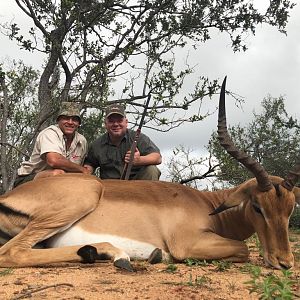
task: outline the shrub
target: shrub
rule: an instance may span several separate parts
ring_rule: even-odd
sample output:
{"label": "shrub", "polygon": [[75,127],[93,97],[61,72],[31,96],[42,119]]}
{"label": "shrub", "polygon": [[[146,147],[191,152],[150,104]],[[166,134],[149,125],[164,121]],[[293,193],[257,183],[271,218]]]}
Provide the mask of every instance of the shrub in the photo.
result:
{"label": "shrub", "polygon": [[299,228],[300,230],[300,206],[296,206],[292,215],[290,218],[289,225],[292,228]]}

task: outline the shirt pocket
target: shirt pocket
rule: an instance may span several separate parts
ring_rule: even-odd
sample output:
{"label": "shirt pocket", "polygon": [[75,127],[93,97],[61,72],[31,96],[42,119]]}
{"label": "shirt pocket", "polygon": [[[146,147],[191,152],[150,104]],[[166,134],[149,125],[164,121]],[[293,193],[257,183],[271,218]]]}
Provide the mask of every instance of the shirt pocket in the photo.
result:
{"label": "shirt pocket", "polygon": [[77,149],[77,150],[71,153],[69,157],[70,161],[80,165],[83,163],[85,156],[83,149]]}

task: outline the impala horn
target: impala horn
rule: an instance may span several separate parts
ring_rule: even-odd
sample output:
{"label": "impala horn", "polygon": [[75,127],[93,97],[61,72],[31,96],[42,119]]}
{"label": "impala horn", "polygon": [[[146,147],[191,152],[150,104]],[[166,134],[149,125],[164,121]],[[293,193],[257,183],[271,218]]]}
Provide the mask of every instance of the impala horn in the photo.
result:
{"label": "impala horn", "polygon": [[268,176],[268,174],[265,170],[259,163],[244,152],[240,150],[235,146],[228,133],[226,121],[225,98],[225,91],[226,81],[227,75],[222,84],[219,102],[218,128],[218,138],[222,147],[234,158],[246,167],[249,171],[253,173],[256,178],[258,185],[259,190],[263,192],[269,191],[272,187],[272,184]]}
{"label": "impala horn", "polygon": [[283,187],[290,191],[292,191],[293,188],[296,184],[299,178],[300,174],[300,163],[298,163],[294,169],[288,172],[287,176],[285,178],[281,184]]}

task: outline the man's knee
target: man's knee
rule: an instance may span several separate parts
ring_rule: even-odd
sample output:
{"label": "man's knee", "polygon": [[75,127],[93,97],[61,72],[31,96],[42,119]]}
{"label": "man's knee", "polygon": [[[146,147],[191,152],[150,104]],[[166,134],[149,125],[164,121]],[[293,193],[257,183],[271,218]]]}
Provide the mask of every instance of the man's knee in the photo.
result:
{"label": "man's knee", "polygon": [[14,188],[20,185],[33,180],[35,176],[35,174],[28,174],[30,175],[17,176],[17,177],[14,182],[13,188]]}
{"label": "man's knee", "polygon": [[36,175],[34,178],[34,180],[41,178],[50,177],[64,174],[65,172],[64,170],[60,169],[54,169],[50,170],[45,170],[38,173]]}
{"label": "man's knee", "polygon": [[150,166],[146,166],[139,171],[134,179],[139,180],[159,180],[161,173],[159,169],[154,165],[148,165]]}

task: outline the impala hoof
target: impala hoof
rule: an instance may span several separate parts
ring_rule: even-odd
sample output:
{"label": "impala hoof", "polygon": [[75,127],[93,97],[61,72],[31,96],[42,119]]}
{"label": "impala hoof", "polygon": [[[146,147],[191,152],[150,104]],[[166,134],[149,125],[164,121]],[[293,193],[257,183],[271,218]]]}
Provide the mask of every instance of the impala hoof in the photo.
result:
{"label": "impala hoof", "polygon": [[153,264],[161,263],[163,259],[163,254],[161,249],[157,248],[155,248],[150,255],[148,259],[148,263]]}
{"label": "impala hoof", "polygon": [[98,255],[97,253],[97,249],[95,247],[88,245],[81,247],[77,252],[78,255],[82,258],[82,262],[85,263],[94,263],[96,260]]}
{"label": "impala hoof", "polygon": [[134,270],[132,266],[128,260],[121,258],[122,259],[118,259],[114,261],[114,266],[118,268],[123,269],[130,272],[134,272]]}

